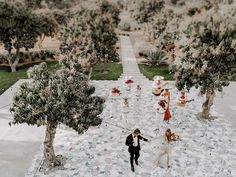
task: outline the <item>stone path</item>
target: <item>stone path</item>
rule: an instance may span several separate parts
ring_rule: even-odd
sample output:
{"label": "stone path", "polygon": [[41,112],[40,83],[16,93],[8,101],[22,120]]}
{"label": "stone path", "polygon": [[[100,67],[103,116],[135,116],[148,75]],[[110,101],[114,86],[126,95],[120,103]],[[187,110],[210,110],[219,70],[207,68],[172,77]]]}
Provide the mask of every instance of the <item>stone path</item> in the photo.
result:
{"label": "stone path", "polygon": [[146,77],[141,74],[137,63],[136,57],[135,57],[133,48],[129,37],[124,36],[120,36],[121,48],[121,54],[123,70],[123,75],[121,76],[131,76],[137,81],[142,81],[147,80]]}
{"label": "stone path", "polygon": [[[213,107],[212,114],[218,118],[216,120],[209,122],[200,121],[197,117],[197,113],[201,110],[201,105],[203,98],[198,96],[198,91],[193,89],[188,96],[196,100],[187,106],[186,116],[184,118],[184,123],[178,126],[178,117],[175,116],[178,109],[176,104],[177,96],[177,91],[172,83],[170,86],[172,95],[171,98],[171,110],[172,118],[170,126],[173,131],[181,136],[182,141],[171,144],[171,168],[167,169],[165,163],[165,158],[162,159],[160,166],[156,166],[155,161],[161,145],[161,133],[156,134],[154,131],[157,125],[153,104],[151,89],[151,80],[148,84],[142,86],[142,95],[139,100],[131,90],[129,97],[130,108],[126,116],[128,121],[125,123],[122,106],[122,98],[118,98],[114,100],[108,99],[101,117],[104,121],[100,127],[92,127],[82,135],[78,135],[75,131],[63,126],[60,127],[57,132],[54,145],[56,154],[61,154],[67,158],[66,163],[63,169],[47,173],[37,172],[34,177],[74,177],[83,176],[90,177],[94,176],[101,177],[162,177],[166,176],[171,177],[220,177],[225,176],[230,177],[234,177],[236,173],[235,164],[236,166],[236,129],[230,128],[228,123],[218,114]],[[129,161],[129,154],[125,145],[125,138],[132,131],[125,131],[118,127],[126,127],[129,129],[140,128],[144,137],[151,139],[150,143],[141,142],[142,149],[140,159],[140,166],[135,166],[135,173],[131,172]],[[96,95],[107,97],[111,91],[112,87],[116,87],[125,92],[122,82],[116,81],[94,81],[93,83],[96,88]],[[27,177],[32,177],[41,162],[43,153],[41,147],[41,151],[36,155],[31,167],[28,172]],[[112,108],[111,100],[116,105],[117,110],[111,119],[110,112]],[[109,124],[105,122],[113,123],[114,125]]]}

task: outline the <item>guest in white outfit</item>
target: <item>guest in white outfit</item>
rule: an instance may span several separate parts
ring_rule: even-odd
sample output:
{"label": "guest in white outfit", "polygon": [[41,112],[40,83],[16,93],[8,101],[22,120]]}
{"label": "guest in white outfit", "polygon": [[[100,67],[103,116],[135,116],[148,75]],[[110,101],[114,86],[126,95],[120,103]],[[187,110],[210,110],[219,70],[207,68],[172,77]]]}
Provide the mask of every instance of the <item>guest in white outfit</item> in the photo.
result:
{"label": "guest in white outfit", "polygon": [[152,87],[152,93],[156,96],[160,96],[163,90],[162,85],[162,80],[165,78],[161,76],[155,76],[153,80]]}
{"label": "guest in white outfit", "polygon": [[140,115],[141,104],[140,103],[140,99],[142,92],[141,86],[138,84],[137,84],[135,89],[134,92],[134,96],[133,94],[134,98],[132,99],[133,101],[132,100],[133,111],[132,109],[133,113],[134,118],[135,117],[139,117]]}
{"label": "guest in white outfit", "polygon": [[126,91],[130,91],[131,90],[132,82],[133,84],[132,76],[125,76],[125,80],[124,83],[125,89]]}
{"label": "guest in white outfit", "polygon": [[135,95],[139,98],[141,95],[142,90],[139,84],[136,86]]}
{"label": "guest in white outfit", "polygon": [[123,102],[122,103],[122,117],[123,123],[126,129],[127,127],[128,129],[128,116],[130,107],[129,106],[128,98],[124,98]]}
{"label": "guest in white outfit", "polygon": [[185,105],[186,107],[186,103],[193,101],[195,100],[193,99],[187,100],[186,93],[185,95],[186,91],[185,90],[181,90],[177,103],[178,108],[177,111],[177,115],[179,122],[179,124],[183,122],[184,116],[185,118],[184,112],[186,108]]}
{"label": "guest in white outfit", "polygon": [[113,88],[111,92],[109,97],[110,97],[111,104],[110,113],[110,117],[113,118],[114,118],[117,113],[117,106],[118,98],[121,94],[120,90],[116,88]]}

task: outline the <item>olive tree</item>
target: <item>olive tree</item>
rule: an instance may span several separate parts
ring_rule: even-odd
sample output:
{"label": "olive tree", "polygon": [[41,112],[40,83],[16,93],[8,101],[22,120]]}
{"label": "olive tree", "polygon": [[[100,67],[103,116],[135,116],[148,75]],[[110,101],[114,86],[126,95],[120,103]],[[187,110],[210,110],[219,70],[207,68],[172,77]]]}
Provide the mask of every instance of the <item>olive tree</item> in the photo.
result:
{"label": "olive tree", "polygon": [[216,91],[221,92],[223,87],[229,85],[229,81],[235,77],[236,73],[236,29],[235,20],[231,20],[236,17],[227,18],[227,16],[219,17],[221,16],[211,16],[202,21],[193,22],[187,27],[186,33],[189,38],[190,42],[182,46],[182,54],[181,63],[177,65],[174,65],[172,69],[176,72],[176,78],[177,80],[176,85],[179,90],[183,89],[185,87],[189,89],[194,86],[197,88],[200,88],[200,92],[202,95],[206,94],[206,99],[202,106],[203,109],[202,114],[202,118],[209,118],[210,114],[210,109],[213,104],[214,98]]}
{"label": "olive tree", "polygon": [[[10,3],[2,2],[0,5],[0,40],[4,45],[5,50],[8,50],[9,56],[7,59],[8,63],[11,68],[12,72],[16,72],[16,66],[19,62],[20,58],[19,54],[21,49],[25,49],[27,51],[30,49],[34,48],[35,45],[39,36],[42,36],[42,34],[49,35],[49,36],[53,35],[57,26],[54,20],[48,17],[40,15],[34,14],[31,10],[27,8],[21,3],[17,2],[12,4]],[[14,55],[12,52],[14,48],[16,52]]]}
{"label": "olive tree", "polygon": [[151,21],[153,17],[163,9],[165,4],[165,1],[159,0],[139,0],[141,1],[137,1],[135,6],[133,6],[132,13],[132,14],[137,21],[137,22],[142,23],[146,23]]}
{"label": "olive tree", "polygon": [[75,130],[80,134],[87,130],[91,126],[98,126],[103,121],[97,116],[102,112],[103,108],[104,99],[97,96],[92,96],[95,90],[93,86],[88,84],[87,80],[87,76],[81,73],[81,67],[77,60],[70,57],[61,61],[62,67],[56,73],[52,74],[49,73],[46,63],[42,63],[33,67],[28,70],[28,76],[32,79],[32,83],[28,84],[26,83],[22,84],[14,97],[13,105],[11,111],[14,115],[13,124],[19,124],[26,123],[29,125],[46,126],[44,146],[44,166],[51,168],[62,164],[56,156],[55,156],[53,144],[57,128],[59,124],[63,124]]}
{"label": "olive tree", "polygon": [[64,53],[73,53],[83,58],[83,60],[79,61],[88,66],[89,70],[91,73],[91,67],[98,62],[118,61],[118,55],[115,48],[115,45],[118,39],[117,40],[116,34],[114,30],[114,26],[108,17],[98,11],[91,10],[85,9],[81,9],[76,16],[75,20],[63,30],[61,37],[62,45],[61,43],[60,50]]}
{"label": "olive tree", "polygon": [[120,20],[119,16],[120,12],[119,7],[118,9],[118,4],[107,2],[109,1],[104,0],[99,4],[99,8],[100,12],[104,15],[106,15],[111,19],[111,23],[115,25],[116,27],[119,24]]}

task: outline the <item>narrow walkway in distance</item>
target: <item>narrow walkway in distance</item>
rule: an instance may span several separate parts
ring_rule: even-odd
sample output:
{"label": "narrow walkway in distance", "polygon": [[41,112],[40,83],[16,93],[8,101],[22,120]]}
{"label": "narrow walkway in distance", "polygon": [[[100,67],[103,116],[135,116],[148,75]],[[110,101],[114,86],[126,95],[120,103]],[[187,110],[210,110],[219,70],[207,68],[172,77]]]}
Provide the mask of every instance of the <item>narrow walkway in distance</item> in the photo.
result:
{"label": "narrow walkway in distance", "polygon": [[123,76],[132,76],[134,80],[139,80],[137,81],[143,80],[147,80],[147,78],[141,74],[138,66],[137,62],[132,45],[129,37],[125,36],[120,36],[121,50],[121,54],[123,69]]}

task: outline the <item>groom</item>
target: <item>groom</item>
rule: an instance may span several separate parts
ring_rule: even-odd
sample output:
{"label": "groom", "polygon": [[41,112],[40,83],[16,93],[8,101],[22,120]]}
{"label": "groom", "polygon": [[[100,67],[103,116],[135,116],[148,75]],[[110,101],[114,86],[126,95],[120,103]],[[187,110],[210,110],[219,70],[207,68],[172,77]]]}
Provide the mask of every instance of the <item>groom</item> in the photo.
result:
{"label": "groom", "polygon": [[138,164],[138,159],[140,155],[139,156],[140,146],[140,140],[149,141],[145,138],[144,138],[140,135],[141,133],[139,129],[135,129],[134,132],[127,136],[126,141],[126,145],[129,146],[128,150],[130,154],[130,159],[131,169],[134,173],[134,168],[133,161],[134,159],[137,166]]}

